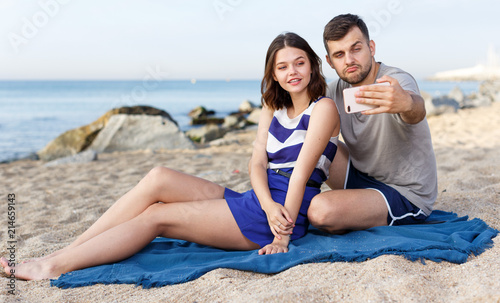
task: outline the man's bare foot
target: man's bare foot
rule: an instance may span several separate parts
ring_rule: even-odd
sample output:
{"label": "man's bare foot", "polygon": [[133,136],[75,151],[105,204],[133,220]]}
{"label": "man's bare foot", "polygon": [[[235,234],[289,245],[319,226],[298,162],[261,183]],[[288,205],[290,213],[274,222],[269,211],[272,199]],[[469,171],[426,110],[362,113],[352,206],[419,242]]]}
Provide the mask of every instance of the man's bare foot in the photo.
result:
{"label": "man's bare foot", "polygon": [[8,262],[8,261],[5,257],[0,258],[0,263],[4,269],[5,273],[9,275],[13,274],[17,279],[26,280],[39,280],[53,278],[57,277],[62,273],[58,273],[53,266],[50,265],[50,262],[44,261],[33,261],[28,263],[15,265]]}

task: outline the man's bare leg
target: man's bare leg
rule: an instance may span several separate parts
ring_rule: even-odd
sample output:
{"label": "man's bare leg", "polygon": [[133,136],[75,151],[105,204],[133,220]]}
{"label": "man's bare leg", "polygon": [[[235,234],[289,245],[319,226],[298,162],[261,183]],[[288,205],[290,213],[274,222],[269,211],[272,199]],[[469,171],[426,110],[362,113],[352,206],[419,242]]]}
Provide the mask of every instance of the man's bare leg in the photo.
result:
{"label": "man's bare leg", "polygon": [[308,211],[308,217],[312,225],[321,230],[331,233],[339,234],[352,230],[361,230],[376,226],[387,225],[387,221],[388,209],[384,197],[377,191],[370,189],[351,189],[345,190],[344,187],[349,160],[347,147],[341,142],[340,142],[333,162],[330,167],[330,178],[326,182],[332,190],[321,193],[314,197]]}
{"label": "man's bare leg", "polygon": [[314,197],[308,212],[309,219],[312,225],[321,230],[335,234],[341,234],[353,230],[362,230],[377,226],[387,225],[388,208],[381,193],[375,190],[369,189],[348,189],[346,190],[333,190],[322,193]]}

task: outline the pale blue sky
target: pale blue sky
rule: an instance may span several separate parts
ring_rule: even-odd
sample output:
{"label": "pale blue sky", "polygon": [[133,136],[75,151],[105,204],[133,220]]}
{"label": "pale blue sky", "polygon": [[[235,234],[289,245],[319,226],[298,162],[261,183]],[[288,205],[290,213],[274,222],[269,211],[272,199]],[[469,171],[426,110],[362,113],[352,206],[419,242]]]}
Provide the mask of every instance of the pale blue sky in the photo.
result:
{"label": "pale blue sky", "polygon": [[[42,0],[34,1],[0,0],[0,79],[142,79],[153,76],[169,79],[261,79],[266,51],[273,38],[283,31],[293,31],[305,38],[322,59],[325,55],[322,40],[323,26],[337,14],[350,12],[362,16],[368,25],[377,46],[376,59],[390,65],[401,67],[420,79],[439,71],[473,66],[478,63],[485,63],[488,47],[492,46],[500,53],[500,0],[445,0],[441,1],[421,0],[363,0],[357,1],[335,0],[300,1],[228,0],[145,0],[141,1],[123,0],[92,1],[74,0]],[[337,76],[324,62],[323,67],[326,76],[331,79]]]}

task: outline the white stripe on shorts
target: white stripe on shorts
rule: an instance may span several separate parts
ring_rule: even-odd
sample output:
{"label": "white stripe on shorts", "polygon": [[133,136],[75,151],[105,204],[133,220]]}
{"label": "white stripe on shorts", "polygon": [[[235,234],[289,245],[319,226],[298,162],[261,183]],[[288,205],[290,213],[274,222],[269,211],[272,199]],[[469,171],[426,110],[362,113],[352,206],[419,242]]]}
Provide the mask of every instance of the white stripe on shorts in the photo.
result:
{"label": "white stripe on shorts", "polygon": [[420,208],[419,211],[416,213],[411,213],[411,212],[404,214],[403,215],[399,217],[395,217],[392,213],[391,207],[390,206],[385,196],[380,190],[373,188],[368,188],[366,189],[371,189],[376,191],[380,193],[382,196],[385,202],[388,209],[388,212],[392,220],[389,226],[391,226],[393,225],[395,221],[403,219],[410,216],[416,217],[423,214],[424,216],[425,214]]}

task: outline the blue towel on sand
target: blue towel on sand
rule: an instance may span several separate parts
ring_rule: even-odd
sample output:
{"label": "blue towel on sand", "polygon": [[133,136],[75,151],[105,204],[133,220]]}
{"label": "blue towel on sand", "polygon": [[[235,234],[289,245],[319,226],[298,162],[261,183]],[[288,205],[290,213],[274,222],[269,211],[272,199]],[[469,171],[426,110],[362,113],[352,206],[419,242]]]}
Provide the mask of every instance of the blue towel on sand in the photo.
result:
{"label": "blue towel on sand", "polygon": [[296,265],[315,262],[362,261],[386,254],[401,255],[410,260],[419,260],[446,261],[456,263],[465,263],[470,254],[478,255],[491,246],[498,231],[489,227],[485,222],[479,219],[470,220],[466,217],[458,218],[456,214],[440,211],[434,211],[427,221],[446,221],[438,224],[422,224],[391,227],[387,226],[352,232],[344,235],[328,235],[312,227],[306,236],[289,244],[289,252],[285,254],[259,255],[257,251],[227,251],[180,240],[158,238],[137,254],[121,262],[93,267],[64,274],[56,280],[51,280],[51,285],[63,288],[80,287],[99,283],[108,284],[132,284],[141,285],[145,288],[157,287],[191,281],[214,269],[221,268],[228,268],[269,274],[281,272]]}

